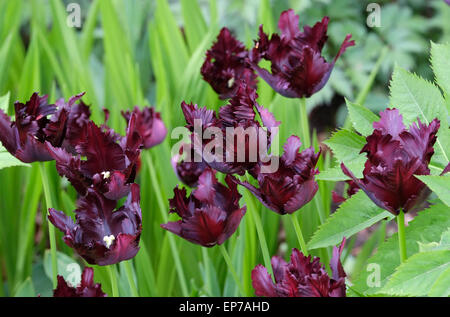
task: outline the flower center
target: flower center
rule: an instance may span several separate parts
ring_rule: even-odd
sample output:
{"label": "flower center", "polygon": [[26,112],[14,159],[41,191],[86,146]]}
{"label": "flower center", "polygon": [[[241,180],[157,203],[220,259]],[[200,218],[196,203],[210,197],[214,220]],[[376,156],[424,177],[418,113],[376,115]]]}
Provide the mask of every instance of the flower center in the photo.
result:
{"label": "flower center", "polygon": [[105,236],[103,239],[103,240],[105,243],[107,248],[111,248],[110,247],[115,239],[114,235],[108,235],[110,236]]}
{"label": "flower center", "polygon": [[228,83],[228,87],[231,88],[233,85],[235,81],[234,77],[233,77],[229,79],[227,85]]}
{"label": "flower center", "polygon": [[102,174],[104,179],[108,179],[110,176],[110,172],[108,171],[100,173]]}

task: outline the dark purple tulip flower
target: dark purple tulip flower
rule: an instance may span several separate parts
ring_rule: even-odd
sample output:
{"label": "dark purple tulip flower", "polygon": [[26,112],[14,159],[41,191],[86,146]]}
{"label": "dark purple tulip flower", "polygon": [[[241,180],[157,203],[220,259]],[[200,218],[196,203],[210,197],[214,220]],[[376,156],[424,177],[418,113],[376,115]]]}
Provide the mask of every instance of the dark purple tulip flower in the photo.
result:
{"label": "dark purple tulip flower", "polygon": [[38,161],[48,161],[53,160],[44,143],[48,142],[56,147],[62,147],[66,142],[66,135],[75,129],[75,123],[71,119],[73,116],[71,107],[77,100],[81,98],[82,94],[72,97],[66,105],[62,99],[55,104],[47,104],[48,96],[40,96],[35,92],[25,104],[18,102],[15,103],[15,121],[11,122],[10,118],[0,109],[0,141],[10,153],[20,160],[26,163],[30,163]]}
{"label": "dark purple tulip flower", "polygon": [[[270,38],[263,32],[262,25],[260,27],[259,38],[250,54],[250,63],[260,76],[277,92],[285,97],[294,98],[298,98],[309,97],[324,87],[330,76],[336,60],[341,56],[348,47],[354,45],[354,41],[350,41],[352,34],[348,34],[343,42],[337,55],[331,63],[326,62],[321,53],[323,47],[327,40],[327,30],[329,19],[328,17],[324,17],[321,22],[316,23],[313,27],[305,26],[303,32],[300,31],[299,24],[299,16],[295,15],[294,11],[292,9],[282,12],[279,20],[278,25],[282,35],[274,34]],[[262,58],[271,62],[271,72],[259,67],[258,64]]]}
{"label": "dark purple tulip flower", "polygon": [[123,137],[117,136],[113,130],[109,130],[103,131],[91,121],[85,127],[82,132],[83,138],[75,148],[77,154],[74,155],[61,148],[57,148],[48,143],[46,144],[52,156],[56,161],[56,167],[59,174],[66,177],[71,183],[80,195],[86,195],[89,188],[93,186],[110,200],[117,200],[129,194],[130,186],[134,181],[137,172],[137,168],[142,140],[134,127],[136,116],[133,114],[130,120],[127,136]]}
{"label": "dark purple tulip flower", "polygon": [[[220,108],[218,117],[214,112],[205,108],[200,108],[196,105],[189,105],[183,102],[181,106],[187,123],[186,127],[193,132],[192,139],[194,146],[194,150],[201,155],[206,163],[213,169],[226,174],[238,174],[243,175],[248,170],[253,168],[269,148],[271,139],[271,129],[276,127],[280,124],[269,111],[258,105],[256,101],[257,95],[255,90],[244,82],[241,82],[235,95],[230,99],[229,104]],[[209,128],[213,128],[221,134],[208,139],[203,133]],[[214,153],[211,153],[212,157],[206,157],[205,152],[205,147],[214,147]],[[195,129],[195,122],[197,119],[201,124],[201,129],[202,135],[201,137]],[[265,143],[267,149],[260,149],[260,142]],[[262,125],[257,120],[257,113],[261,119]],[[195,144],[202,144],[201,148]],[[222,139],[216,139],[217,136]]]}
{"label": "dark purple tulip flower", "polygon": [[237,189],[237,185],[231,180],[232,176],[227,175],[225,181],[228,187],[218,182],[214,171],[207,168],[199,178],[198,183],[198,188],[194,190],[190,196],[186,198],[186,189],[174,188],[174,197],[170,201],[171,213],[177,213],[182,219],[175,222],[170,222],[161,225],[161,227],[193,243],[201,245],[205,247],[211,247],[224,243],[237,229],[246,211],[246,207],[239,208],[239,201],[241,197]]}
{"label": "dark purple tulip flower", "polygon": [[413,175],[430,175],[428,165],[434,152],[433,146],[436,141],[436,135],[440,126],[439,119],[434,119],[428,126],[419,121],[412,124],[408,131],[403,124],[403,119],[398,110],[394,108],[386,110],[380,113],[381,119],[373,124],[374,130],[372,134],[366,138],[367,142],[361,151],[367,153],[367,159],[363,173],[363,179],[358,179],[341,163],[342,171],[353,180],[359,188],[367,194],[376,205],[398,216],[401,208],[406,213],[425,198],[427,191],[426,185]]}
{"label": "dark purple tulip flower", "polygon": [[91,188],[88,189],[88,194],[84,197],[80,198],[78,202],[78,207],[75,211],[76,222],[62,212],[51,208],[49,210],[49,219],[53,225],[64,233],[64,240],[67,245],[72,248],[83,258],[90,264],[103,266],[113,264],[133,258],[139,250],[139,243],[142,227],[142,220],[140,204],[140,197],[139,186],[136,184],[132,184],[130,193],[126,201],[123,206],[116,210],[117,201],[106,199],[102,194]]}
{"label": "dark purple tulip flower", "polygon": [[123,117],[126,119],[127,123],[129,123],[132,114],[135,114],[136,120],[134,127],[135,131],[139,134],[142,139],[144,149],[148,149],[159,144],[163,141],[167,134],[167,130],[161,118],[160,113],[156,112],[153,107],[146,107],[141,110],[136,106],[133,111],[122,112]]}
{"label": "dark purple tulip flower", "polygon": [[53,297],[106,297],[107,295],[103,292],[101,288],[101,284],[94,283],[94,271],[92,268],[86,267],[83,271],[81,278],[81,283],[77,286],[73,286],[67,283],[63,277],[59,275],[57,276],[58,281],[57,288],[53,292]]}
{"label": "dark purple tulip flower", "polygon": [[220,32],[216,42],[206,53],[206,59],[201,69],[201,73],[203,77],[219,95],[220,99],[227,99],[233,96],[239,87],[240,81],[246,81],[248,85],[256,89],[257,81],[257,77],[247,60],[248,56],[248,52],[243,43],[234,38],[228,29],[224,27]]}
{"label": "dark purple tulip flower", "polygon": [[273,281],[266,268],[261,265],[256,266],[252,272],[252,283],[256,296],[273,297],[346,297],[345,273],[340,258],[345,242],[345,238],[339,248],[334,247],[333,254],[330,264],[332,272],[331,278],[316,256],[311,262],[311,256],[306,257],[297,249],[293,248],[289,264],[280,257],[276,256],[272,257],[271,264],[274,272],[275,284]]}
{"label": "dark purple tulip flower", "polygon": [[318,185],[313,176],[320,172],[315,168],[321,152],[315,153],[312,147],[298,153],[301,146],[300,139],[296,136],[290,136],[284,146],[284,152],[279,161],[279,166],[277,170],[271,173],[261,173],[262,166],[258,165],[249,173],[258,180],[259,189],[247,182],[237,182],[249,190],[268,208],[280,214],[292,213],[311,201],[318,189]]}
{"label": "dark purple tulip flower", "polygon": [[[198,183],[198,179],[205,169],[209,168],[207,164],[202,160],[201,156],[196,156],[196,153],[192,144],[183,144],[180,149],[179,154],[175,155],[172,159],[172,165],[175,172],[179,179],[185,184],[190,187],[196,187]],[[191,155],[189,157],[183,158],[183,154],[187,152]]]}

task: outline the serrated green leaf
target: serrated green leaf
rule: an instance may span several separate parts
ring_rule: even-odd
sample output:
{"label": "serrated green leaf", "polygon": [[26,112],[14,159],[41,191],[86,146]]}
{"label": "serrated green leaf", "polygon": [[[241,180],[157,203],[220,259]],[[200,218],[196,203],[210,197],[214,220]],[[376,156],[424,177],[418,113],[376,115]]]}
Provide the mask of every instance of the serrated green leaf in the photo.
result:
{"label": "serrated green leaf", "polygon": [[[317,180],[336,181],[343,181],[351,179],[343,173],[338,161],[338,165],[332,168],[330,168],[320,172],[316,177]],[[363,178],[363,173],[364,165],[366,160],[366,156],[360,155],[352,161],[344,162],[348,169],[352,171],[357,178]]]}
{"label": "serrated green leaf", "polygon": [[450,44],[438,44],[431,42],[431,62],[434,73],[436,78],[436,82],[442,89],[446,94],[450,94]]}
{"label": "serrated green leaf", "polygon": [[359,153],[366,142],[364,137],[360,136],[355,133],[345,129],[341,129],[341,130],[334,132],[331,138],[330,138],[324,142],[327,145],[332,149],[334,155],[339,161],[344,162],[352,161],[361,155]]}
{"label": "serrated green leaf", "polygon": [[450,250],[450,229],[443,233],[440,242],[433,242],[425,244],[419,242],[419,248],[420,252],[424,252],[442,250]]}
{"label": "serrated green leaf", "polygon": [[441,175],[443,176],[435,175],[425,175],[415,176],[418,178],[428,186],[446,205],[450,207],[450,175]]}
{"label": "serrated green leaf", "polygon": [[410,296],[422,296],[426,295],[430,292],[432,287],[442,273],[446,271],[450,266],[450,250],[445,250],[441,251],[434,251],[419,253],[412,256],[405,262],[400,265],[381,291],[383,293],[391,295]]}
{"label": "serrated green leaf", "polygon": [[[392,107],[398,108],[403,117],[405,125],[407,126],[419,119],[428,125],[434,118],[438,118],[442,123],[447,122],[447,111],[444,99],[439,89],[432,83],[397,66],[396,66],[393,73],[390,85],[390,103]],[[438,136],[435,147],[436,152],[433,158],[439,160],[444,166],[448,164],[450,155],[450,137],[448,129],[439,129]]]}
{"label": "serrated green leaf", "polygon": [[[354,288],[360,292],[367,294],[374,294],[379,292],[381,288],[385,285],[389,278],[400,264],[399,250],[397,233],[396,233],[379,246],[377,253],[368,260],[366,268],[362,270],[361,274],[354,280]],[[407,255],[410,256],[419,252],[419,246],[418,242],[427,243],[440,241],[443,232],[447,231],[450,226],[450,208],[443,204],[436,204],[420,212],[409,224],[405,229]],[[368,265],[375,264],[380,266],[379,286],[367,282],[373,274]]]}
{"label": "serrated green leaf", "polygon": [[449,297],[450,295],[450,267],[449,267],[437,278],[430,291],[427,296],[434,297]]}
{"label": "serrated green leaf", "polygon": [[308,249],[313,249],[335,245],[342,241],[343,237],[347,238],[372,225],[385,218],[391,219],[395,217],[390,213],[376,206],[367,196],[363,191],[358,191],[358,192],[342,203],[338,210],[328,218],[326,222],[315,232],[308,244]]}
{"label": "serrated green leaf", "polygon": [[346,103],[349,114],[350,119],[354,128],[360,133],[365,136],[370,135],[373,131],[373,122],[379,121],[379,117],[371,111],[363,106],[352,102],[346,99]]}

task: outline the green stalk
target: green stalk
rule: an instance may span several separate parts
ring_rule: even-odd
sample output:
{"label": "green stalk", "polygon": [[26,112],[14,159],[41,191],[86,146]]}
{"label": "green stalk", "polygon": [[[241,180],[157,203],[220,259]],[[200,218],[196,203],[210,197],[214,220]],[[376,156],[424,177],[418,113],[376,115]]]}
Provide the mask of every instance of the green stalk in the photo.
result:
{"label": "green stalk", "polygon": [[230,272],[231,272],[233,278],[236,284],[237,285],[242,296],[245,296],[245,292],[240,279],[239,278],[233,265],[231,259],[225,246],[223,244],[219,246],[219,247]]}
{"label": "green stalk", "polygon": [[[158,205],[164,222],[168,222],[168,217],[166,213],[167,208],[165,205],[160,188],[160,186],[156,177],[156,172],[154,168],[153,162],[150,152],[146,156],[147,162],[150,172],[150,176],[153,187],[155,191]],[[168,234],[169,243],[171,248],[178,276],[182,292],[184,297],[188,297],[188,290],[186,281],[178,250],[173,236],[172,234]]]}
{"label": "green stalk", "polygon": [[308,115],[306,107],[306,98],[301,98],[300,101],[300,120],[301,124],[302,140],[301,140],[306,148],[309,148],[311,143],[310,137],[309,126]]}
{"label": "green stalk", "polygon": [[[53,287],[56,288],[57,284],[57,275],[58,271],[57,266],[56,241],[55,228],[52,223],[48,220],[48,226],[50,245],[51,258],[52,268],[52,279]],[[52,197],[49,186],[49,182],[44,163],[40,162],[39,164],[42,180],[47,209],[46,211],[48,214],[48,209],[55,207],[52,200]]]}
{"label": "green stalk", "polygon": [[[256,227],[257,232],[260,245],[263,256],[264,264],[273,280],[274,276],[271,261],[266,238],[265,237],[264,229],[262,223],[261,218],[258,212],[255,207],[252,194],[249,192],[247,192],[246,199],[248,206],[249,211],[251,214]],[[247,180],[249,182],[248,177]]]}
{"label": "green stalk", "polygon": [[405,221],[404,217],[404,213],[401,209],[400,212],[398,216],[397,215],[398,235],[399,247],[399,251],[401,263],[405,262],[407,258],[406,245],[405,230],[405,226],[404,221]]}
{"label": "green stalk", "polygon": [[114,265],[110,265],[106,267],[109,273],[111,284],[112,293],[112,297],[119,297],[119,292],[117,278],[117,273]]}
{"label": "green stalk", "polygon": [[208,253],[206,248],[200,248],[202,249],[203,261],[204,268],[205,272],[204,271],[205,277],[206,291],[208,296],[212,296],[211,277],[210,275],[209,262],[210,264],[209,259]]}
{"label": "green stalk", "polygon": [[139,296],[134,278],[134,274],[133,273],[131,260],[127,261],[123,261],[124,265],[128,281],[129,281],[129,283],[131,291],[133,297],[137,297]]}
{"label": "green stalk", "polygon": [[290,215],[292,220],[297,237],[297,238],[299,242],[302,253],[306,256],[310,255],[308,253],[308,251],[306,245],[301,229],[298,219],[295,213],[294,213]]}

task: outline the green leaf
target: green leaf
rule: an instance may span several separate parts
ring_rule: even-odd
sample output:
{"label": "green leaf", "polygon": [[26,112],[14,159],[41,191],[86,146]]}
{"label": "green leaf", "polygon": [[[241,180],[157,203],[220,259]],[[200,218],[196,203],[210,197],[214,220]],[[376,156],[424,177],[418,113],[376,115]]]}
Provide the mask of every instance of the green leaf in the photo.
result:
{"label": "green leaf", "polygon": [[442,234],[440,242],[435,242],[427,243],[427,244],[419,242],[419,248],[420,252],[424,252],[442,250],[450,250],[450,227],[449,230],[448,230]]}
{"label": "green leaf", "polygon": [[[354,288],[360,292],[366,294],[373,294],[378,293],[381,288],[385,285],[395,270],[400,264],[399,249],[397,232],[380,245],[376,254],[369,258],[366,267],[362,270],[361,274],[354,279]],[[443,232],[447,231],[450,226],[450,209],[445,205],[440,203],[432,206],[420,212],[409,224],[405,229],[407,255],[411,256],[419,252],[419,246],[418,242],[427,243],[440,241]],[[369,269],[369,265],[378,265],[380,268],[379,285],[369,283],[370,278],[374,273]]]}
{"label": "green leaf", "polygon": [[434,73],[436,78],[436,82],[442,89],[446,94],[450,94],[450,44],[438,44],[431,42],[431,62]]}
{"label": "green leaf", "polygon": [[353,103],[346,99],[347,108],[349,113],[349,116],[354,128],[360,133],[365,136],[370,135],[373,131],[373,122],[379,121],[379,117],[371,111],[363,106],[359,105],[360,104]]}
{"label": "green leaf", "polygon": [[335,157],[340,161],[344,162],[351,161],[355,159],[361,155],[359,153],[366,142],[365,138],[345,129],[341,129],[341,130],[334,132],[331,138],[324,142],[332,149],[332,150]]}
{"label": "green leaf", "polygon": [[[80,265],[73,260],[74,259],[61,252],[57,252],[57,263],[58,275],[64,276],[64,279],[72,285],[75,286],[79,284],[81,280],[81,273],[82,271]],[[46,249],[44,256],[44,260],[43,262],[45,273],[51,280],[52,276],[52,268],[50,251]]]}
{"label": "green leaf", "polygon": [[0,96],[0,110],[2,110],[7,114],[8,112],[10,96],[10,92],[9,92],[2,96]]}
{"label": "green leaf", "polygon": [[36,295],[31,277],[29,277],[19,286],[15,295],[15,297],[36,297]]}
{"label": "green leaf", "polygon": [[450,266],[450,250],[445,250],[441,251],[434,251],[419,253],[412,256],[405,262],[401,264],[381,291],[383,294],[406,296],[423,296],[428,294],[434,284],[442,273],[446,271]]}
{"label": "green leaf", "polygon": [[[441,125],[444,126],[448,115],[444,100],[439,89],[432,83],[397,66],[396,66],[393,73],[390,85],[390,103],[393,107],[398,108],[403,117],[405,125],[407,126],[419,119],[428,125],[435,117],[441,121]],[[435,160],[439,160],[444,166],[448,164],[450,155],[450,135],[448,129],[439,129],[438,136],[435,147],[436,152],[433,158]]]}
{"label": "green leaf", "polygon": [[450,267],[449,267],[439,276],[431,288],[430,293],[429,291],[428,296],[433,297],[449,297],[450,295]]}
{"label": "green leaf", "polygon": [[[343,173],[338,161],[338,165],[332,168],[330,168],[320,172],[316,177],[317,180],[334,181],[343,181],[351,179]],[[355,177],[359,178],[363,178],[363,173],[364,165],[366,160],[366,156],[360,155],[358,157],[351,161],[345,163],[346,167],[354,173]]]}
{"label": "green leaf", "polygon": [[308,244],[308,249],[313,249],[331,246],[339,244],[344,237],[348,238],[353,235],[385,218],[391,219],[395,218],[392,214],[376,206],[367,196],[363,191],[358,191],[357,193],[342,203],[338,210],[330,216],[324,224],[320,226],[311,239]]}
{"label": "green leaf", "polygon": [[446,205],[450,207],[450,174],[440,176],[438,175],[425,175],[415,176],[418,178],[428,186]]}

